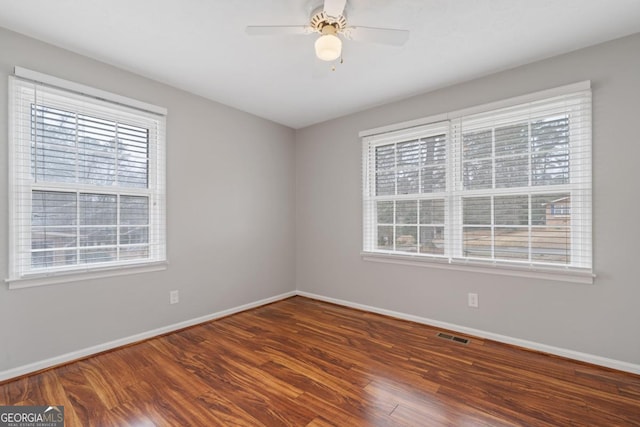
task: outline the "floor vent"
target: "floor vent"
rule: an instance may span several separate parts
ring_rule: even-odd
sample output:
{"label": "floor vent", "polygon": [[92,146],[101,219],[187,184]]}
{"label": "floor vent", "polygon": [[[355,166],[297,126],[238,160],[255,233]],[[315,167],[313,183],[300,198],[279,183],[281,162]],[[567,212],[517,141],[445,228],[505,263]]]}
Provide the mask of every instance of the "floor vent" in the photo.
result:
{"label": "floor vent", "polygon": [[444,333],[440,332],[436,335],[440,338],[441,338],[453,341],[464,344],[468,344],[469,343],[469,339],[459,337]]}

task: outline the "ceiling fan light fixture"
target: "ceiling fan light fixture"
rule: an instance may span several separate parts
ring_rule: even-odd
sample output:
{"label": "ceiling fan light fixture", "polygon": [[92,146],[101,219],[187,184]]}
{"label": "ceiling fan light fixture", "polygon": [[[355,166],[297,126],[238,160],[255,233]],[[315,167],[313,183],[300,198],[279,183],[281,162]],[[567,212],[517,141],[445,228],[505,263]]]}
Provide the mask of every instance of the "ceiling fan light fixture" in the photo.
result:
{"label": "ceiling fan light fixture", "polygon": [[340,57],[342,48],[342,42],[339,37],[333,34],[324,34],[317,39],[315,43],[315,48],[316,56],[320,59],[324,61],[332,61]]}

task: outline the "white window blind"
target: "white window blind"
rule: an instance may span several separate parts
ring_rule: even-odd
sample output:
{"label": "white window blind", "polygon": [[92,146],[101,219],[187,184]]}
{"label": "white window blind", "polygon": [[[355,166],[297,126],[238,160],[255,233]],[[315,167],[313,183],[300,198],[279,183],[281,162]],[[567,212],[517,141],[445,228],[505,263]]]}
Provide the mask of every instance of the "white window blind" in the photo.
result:
{"label": "white window blind", "polygon": [[11,76],[9,81],[10,91],[10,174],[11,196],[10,281],[41,276],[154,263],[166,260],[165,211],[165,116]]}
{"label": "white window blind", "polygon": [[367,138],[364,148],[365,175],[364,222],[364,249],[389,253],[411,253],[438,256],[445,256],[445,225],[447,193],[447,177],[449,124],[444,122]]}
{"label": "white window blind", "polygon": [[586,272],[592,269],[591,226],[591,98],[590,89],[471,115],[451,116],[451,120],[367,137],[363,138],[363,213],[363,252],[413,257],[456,264],[474,264],[498,267],[536,269],[559,269]]}

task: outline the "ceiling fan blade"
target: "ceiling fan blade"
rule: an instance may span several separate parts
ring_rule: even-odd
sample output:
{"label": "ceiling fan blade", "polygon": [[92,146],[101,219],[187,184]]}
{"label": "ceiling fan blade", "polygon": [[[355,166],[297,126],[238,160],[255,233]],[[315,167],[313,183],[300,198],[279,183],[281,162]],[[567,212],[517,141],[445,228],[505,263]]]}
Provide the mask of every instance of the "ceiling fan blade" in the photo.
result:
{"label": "ceiling fan blade", "polygon": [[332,17],[337,17],[343,14],[346,4],[346,0],[324,0],[324,12],[328,15]]}
{"label": "ceiling fan blade", "polygon": [[310,26],[302,25],[298,25],[294,26],[246,26],[246,34],[253,36],[266,36],[299,35],[303,35],[310,34],[314,31]]}
{"label": "ceiling fan blade", "polygon": [[342,31],[344,35],[347,39],[357,41],[368,42],[398,46],[405,44],[409,37],[410,32],[407,30],[392,29],[368,27],[349,27]]}

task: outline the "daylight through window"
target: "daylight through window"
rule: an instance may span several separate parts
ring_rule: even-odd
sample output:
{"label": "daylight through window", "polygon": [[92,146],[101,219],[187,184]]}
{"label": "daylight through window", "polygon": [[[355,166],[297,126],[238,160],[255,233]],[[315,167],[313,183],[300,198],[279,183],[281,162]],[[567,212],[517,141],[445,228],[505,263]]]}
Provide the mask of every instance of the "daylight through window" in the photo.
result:
{"label": "daylight through window", "polygon": [[9,81],[12,89],[11,178],[13,187],[11,208],[13,232],[11,246],[12,270],[10,279],[17,280],[35,275],[141,264],[165,260],[164,189],[164,116],[142,111],[13,77]]}
{"label": "daylight through window", "polygon": [[450,120],[366,136],[363,140],[363,253],[410,257],[427,261],[532,268],[591,269],[591,129],[590,90],[578,92],[505,108],[469,115],[450,116]]}

